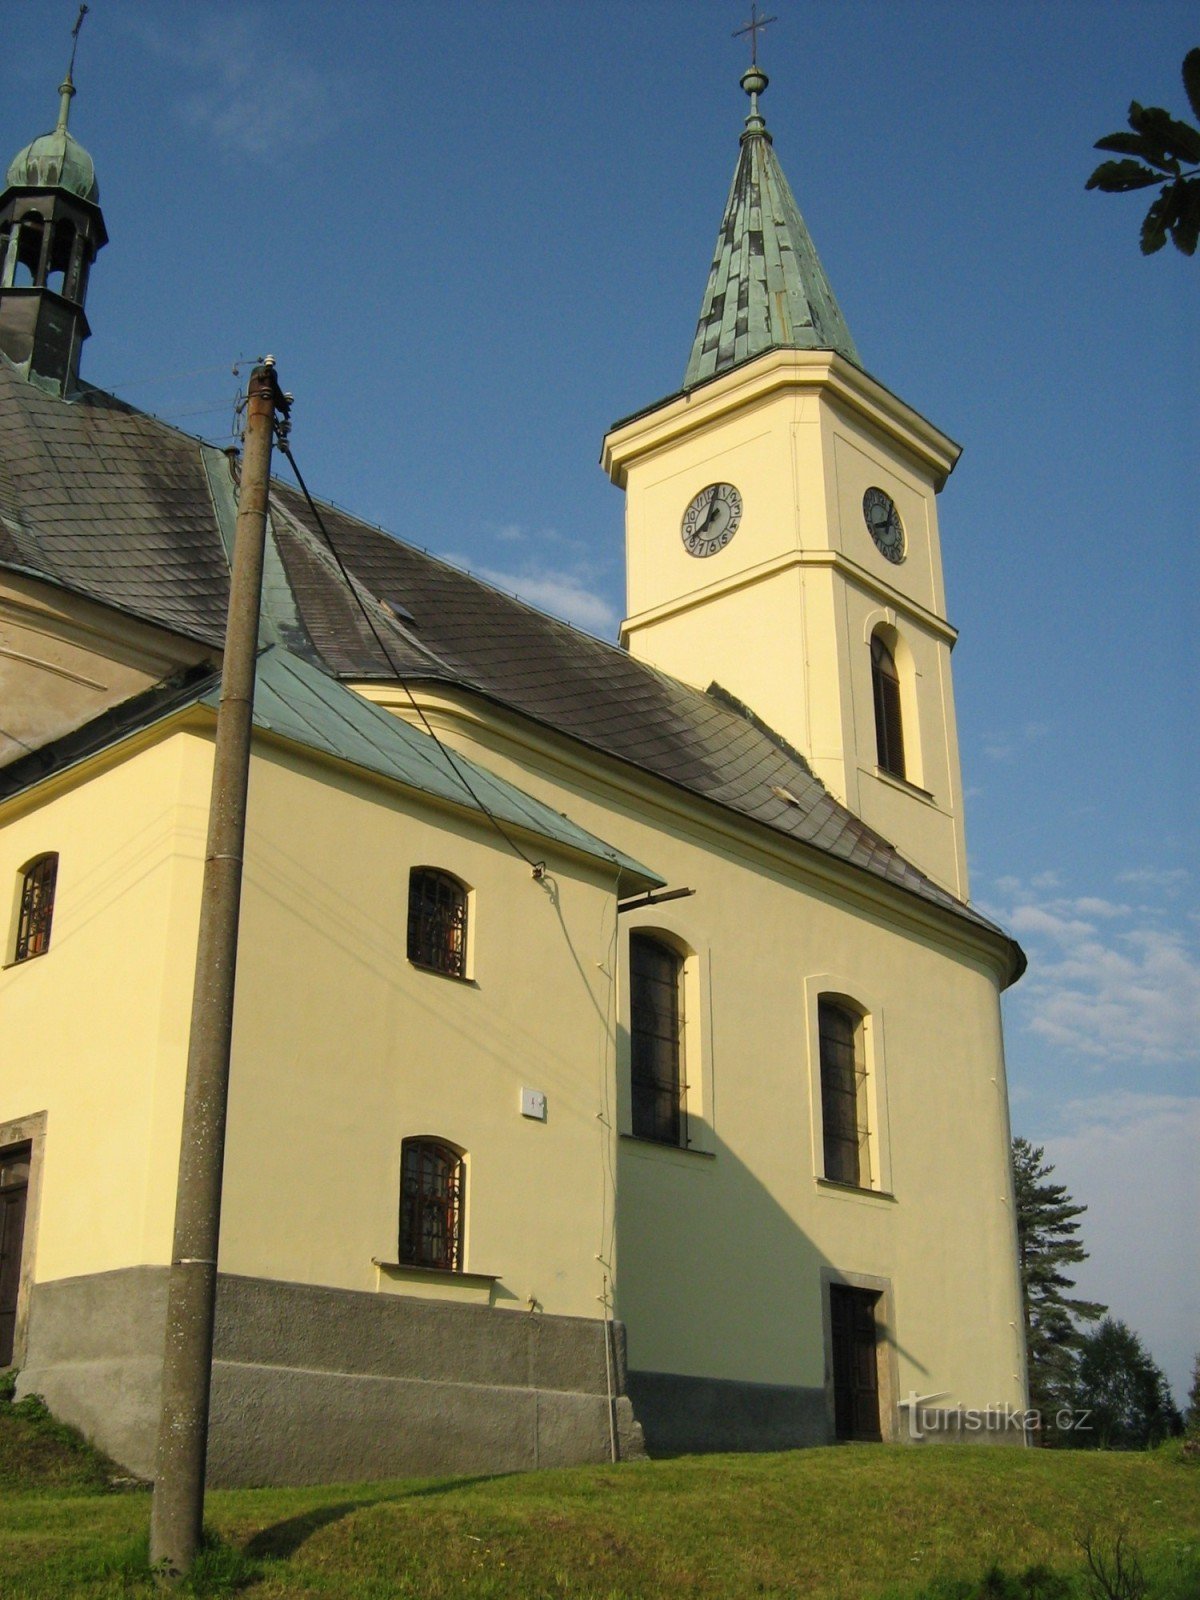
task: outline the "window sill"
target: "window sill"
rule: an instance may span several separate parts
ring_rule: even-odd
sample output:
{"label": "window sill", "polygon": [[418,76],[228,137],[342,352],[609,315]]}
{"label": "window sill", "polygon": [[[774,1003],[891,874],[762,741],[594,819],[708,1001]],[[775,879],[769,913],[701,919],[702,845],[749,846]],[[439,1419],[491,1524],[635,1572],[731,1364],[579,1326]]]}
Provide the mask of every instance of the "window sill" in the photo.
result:
{"label": "window sill", "polygon": [[491,1284],[499,1280],[500,1274],[469,1272],[460,1269],[436,1267],[382,1260],[373,1256],[370,1263],[382,1271],[403,1276],[412,1275],[432,1281],[474,1282]]}
{"label": "window sill", "polygon": [[377,1274],[376,1291],[382,1294],[433,1301],[490,1306],[496,1302],[499,1275],[414,1265],[371,1258]]}
{"label": "window sill", "polygon": [[881,766],[874,767],[874,776],[903,793],[923,801],[932,806],[937,807],[937,801],[932,793]]}
{"label": "window sill", "polygon": [[627,1132],[620,1132],[620,1139],[645,1150],[660,1150],[687,1157],[698,1157],[708,1160],[716,1160],[715,1152],[693,1145],[680,1145]]}
{"label": "window sill", "polygon": [[449,981],[453,983],[478,989],[479,985],[472,976],[464,974],[460,975],[417,961],[411,957],[407,957],[408,965],[416,971]]}
{"label": "window sill", "polygon": [[31,963],[44,958],[50,953],[50,948],[41,951],[33,952],[19,958],[15,957],[0,964],[0,970],[6,971],[18,967],[27,966]]}
{"label": "window sill", "polygon": [[856,1196],[862,1198],[879,1200],[894,1204],[898,1203],[894,1193],[847,1183],[819,1176],[815,1179],[818,1188],[846,1196]]}

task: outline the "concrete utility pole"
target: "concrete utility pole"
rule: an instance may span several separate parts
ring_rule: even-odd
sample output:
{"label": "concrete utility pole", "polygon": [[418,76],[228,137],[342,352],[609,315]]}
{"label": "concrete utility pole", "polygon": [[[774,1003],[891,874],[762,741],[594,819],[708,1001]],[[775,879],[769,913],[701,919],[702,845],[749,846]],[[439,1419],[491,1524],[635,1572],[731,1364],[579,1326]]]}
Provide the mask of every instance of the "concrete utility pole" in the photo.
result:
{"label": "concrete utility pole", "polygon": [[150,1563],[168,1580],[188,1571],[199,1549],[202,1527],[222,1180],[251,733],[270,468],[276,412],[286,416],[290,401],[280,390],[270,356],[251,374],[217,728],[189,1045],[162,1377],[162,1397],[151,1522]]}

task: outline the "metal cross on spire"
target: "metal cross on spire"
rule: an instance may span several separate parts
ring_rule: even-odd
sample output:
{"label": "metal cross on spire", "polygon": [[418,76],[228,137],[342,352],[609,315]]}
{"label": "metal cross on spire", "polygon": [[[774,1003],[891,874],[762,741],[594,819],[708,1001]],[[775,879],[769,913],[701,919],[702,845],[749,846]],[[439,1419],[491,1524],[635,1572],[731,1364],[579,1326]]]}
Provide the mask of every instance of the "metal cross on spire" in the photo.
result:
{"label": "metal cross on spire", "polygon": [[751,37],[752,67],[757,67],[757,38],[758,32],[778,19],[774,16],[766,17],[759,17],[756,3],[752,3],[750,21],[743,27],[735,31],[732,36],[736,38],[749,34]]}

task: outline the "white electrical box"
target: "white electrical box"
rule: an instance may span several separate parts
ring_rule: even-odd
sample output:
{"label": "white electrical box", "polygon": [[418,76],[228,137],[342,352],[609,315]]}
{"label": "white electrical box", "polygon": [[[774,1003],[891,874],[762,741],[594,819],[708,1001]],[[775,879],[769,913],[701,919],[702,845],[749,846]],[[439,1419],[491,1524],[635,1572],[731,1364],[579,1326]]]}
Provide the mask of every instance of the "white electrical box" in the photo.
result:
{"label": "white electrical box", "polygon": [[524,1087],[521,1091],[521,1112],[524,1117],[545,1122],[547,1118],[547,1098],[544,1092]]}

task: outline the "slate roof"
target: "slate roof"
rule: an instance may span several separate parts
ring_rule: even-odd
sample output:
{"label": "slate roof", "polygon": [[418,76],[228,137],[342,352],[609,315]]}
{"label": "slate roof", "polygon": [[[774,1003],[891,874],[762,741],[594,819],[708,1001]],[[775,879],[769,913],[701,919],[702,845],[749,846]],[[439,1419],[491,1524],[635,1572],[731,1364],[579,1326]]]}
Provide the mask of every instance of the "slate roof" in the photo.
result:
{"label": "slate roof", "polygon": [[766,75],[754,68],[743,76],[742,85],[751,96],[751,112],[741,139],[739,157],[716,245],[683,386],[686,390],[770,349],[780,347],[836,351],[861,367],[861,360],[757,108],[757,93],[766,86]]}
{"label": "slate roof", "polygon": [[[322,518],[353,580],[361,605],[347,589],[299,491],[276,480],[272,491],[266,633],[336,676],[352,680],[425,680],[463,687],[601,752],[896,886],[981,928],[1001,930],[929,879],[827,792],[802,757],[725,696],[695,689],[338,509],[321,505]],[[25,383],[0,357],[0,565],[29,572],[193,639],[219,646],[229,583],[221,523],[229,517],[232,497],[214,493],[209,476],[230,470],[220,453],[94,389],[66,402]],[[387,646],[386,657],[363,616],[364,607]]]}

